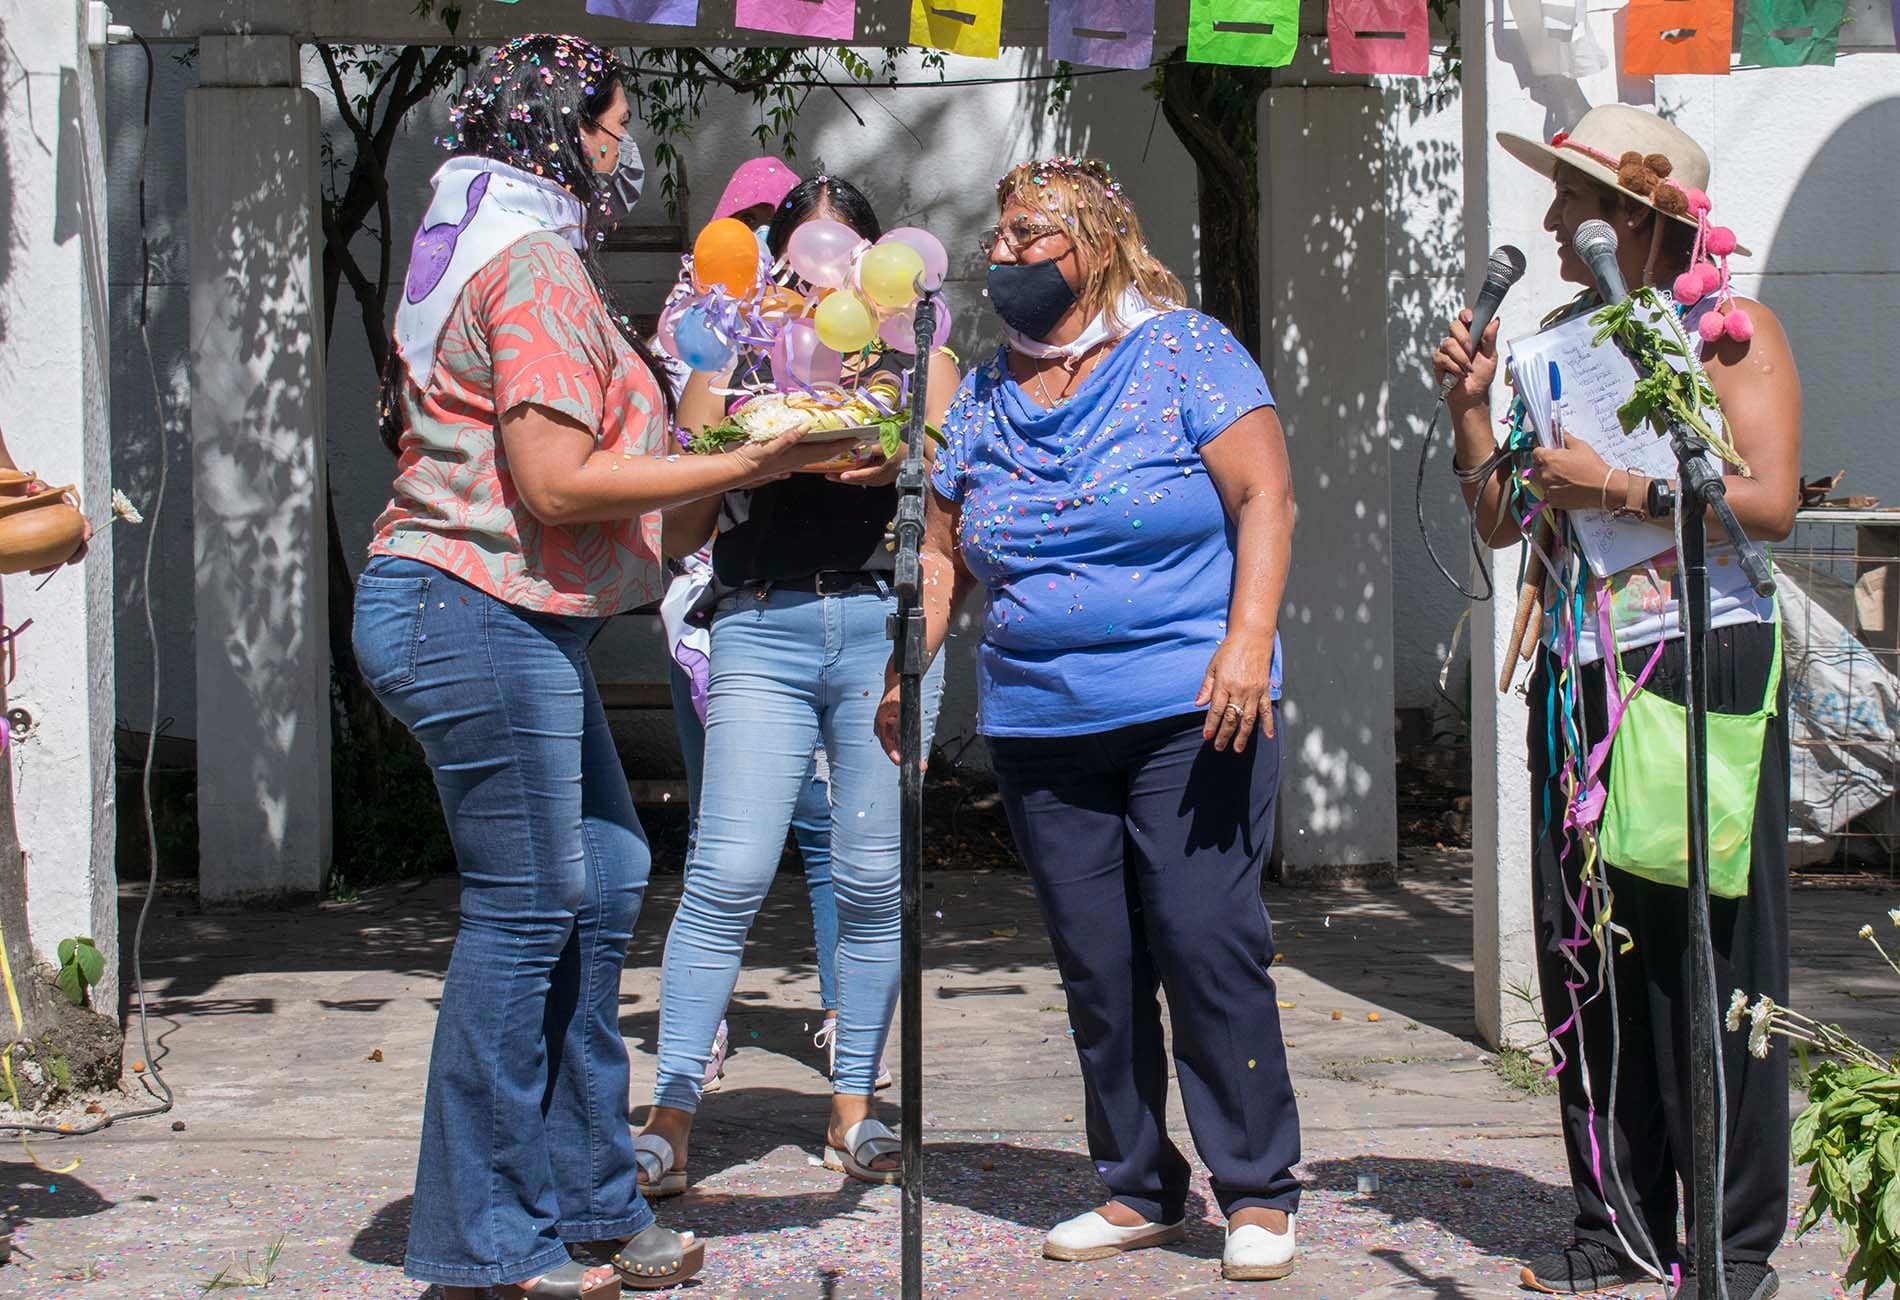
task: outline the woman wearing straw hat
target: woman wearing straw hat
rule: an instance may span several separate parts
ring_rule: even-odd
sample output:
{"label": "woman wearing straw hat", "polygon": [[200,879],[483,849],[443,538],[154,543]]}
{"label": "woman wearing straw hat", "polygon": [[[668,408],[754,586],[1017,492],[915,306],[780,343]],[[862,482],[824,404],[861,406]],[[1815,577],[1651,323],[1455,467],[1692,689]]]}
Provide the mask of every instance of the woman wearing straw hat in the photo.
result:
{"label": "woman wearing straw hat", "polygon": [[[1528,687],[1541,992],[1557,1070],[1576,1212],[1574,1243],[1524,1267],[1525,1285],[1564,1294],[1694,1271],[1676,1242],[1679,1195],[1693,1236],[1692,1139],[1694,1082],[1688,1073],[1692,950],[1687,937],[1687,895],[1652,855],[1630,851],[1615,793],[1617,762],[1633,771],[1655,729],[1635,725],[1635,695],[1680,702],[1685,652],[1673,586],[1673,550],[1596,582],[1565,543],[1565,524],[1534,527],[1533,567],[1543,575],[1541,637]],[[1504,149],[1552,178],[1556,192],[1545,217],[1565,281],[1592,287],[1593,274],[1570,246],[1579,224],[1594,218],[1611,223],[1626,284],[1658,287],[1655,328],[1686,342],[1676,372],[1705,378],[1715,400],[1699,410],[1724,446],[1727,499],[1749,536],[1771,542],[1790,533],[1797,501],[1802,396],[1788,340],[1770,310],[1732,296],[1726,262],[1741,250],[1732,232],[1711,222],[1708,156],[1687,134],[1645,110],[1608,104],[1547,143],[1500,134]],[[1711,540],[1708,693],[1712,713],[1758,728],[1724,766],[1759,779],[1739,810],[1734,888],[1711,901],[1717,987],[1785,999],[1789,980],[1788,739],[1774,603],[1754,594],[1718,528]],[[1464,312],[1434,356],[1439,375],[1457,380],[1447,399],[1457,438],[1456,469],[1481,534],[1492,546],[1511,546],[1543,511],[1610,511],[1626,518],[1663,520],[1673,512],[1674,485],[1611,467],[1586,443],[1538,448],[1515,403],[1512,435],[1496,447],[1487,406],[1496,366],[1496,323],[1474,347]],[[1787,1058],[1779,1047],[1751,1054],[1745,1035],[1731,1032],[1723,1039],[1728,1159],[1723,1190],[1723,1269],[1729,1300],[1765,1300],[1779,1289],[1769,1258],[1786,1228],[1789,1150]],[[1653,796],[1640,811],[1659,843],[1686,844],[1686,805]],[[1552,322],[1600,308],[1589,288]],[[1607,760],[1591,752],[1611,736]]]}

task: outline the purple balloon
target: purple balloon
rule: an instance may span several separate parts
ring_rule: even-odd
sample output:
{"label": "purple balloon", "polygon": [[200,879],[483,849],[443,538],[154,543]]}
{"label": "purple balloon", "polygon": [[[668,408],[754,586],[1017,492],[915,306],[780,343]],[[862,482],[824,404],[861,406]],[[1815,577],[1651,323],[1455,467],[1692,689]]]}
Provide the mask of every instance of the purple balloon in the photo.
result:
{"label": "purple balloon", "polygon": [[[909,354],[916,348],[916,329],[914,309],[907,308],[885,317],[879,324],[879,336],[886,345],[898,351]],[[940,296],[935,299],[936,317],[932,349],[941,349],[948,340],[951,328],[951,313],[947,303]]]}
{"label": "purple balloon", "polygon": [[923,285],[927,291],[941,288],[946,277],[949,263],[947,253],[940,241],[926,230],[914,227],[901,227],[887,232],[879,242],[896,242],[905,244],[918,252],[924,263]]}
{"label": "purple balloon", "polygon": [[851,259],[858,246],[866,242],[847,225],[826,219],[806,221],[794,230],[788,242],[786,256],[790,266],[804,281],[821,288],[839,288],[845,285],[851,274]]}
{"label": "purple balloon", "polygon": [[774,381],[780,389],[813,387],[823,384],[840,384],[842,377],[842,355],[821,343],[814,324],[807,318],[798,318],[788,322],[780,332],[772,349],[771,362]]}

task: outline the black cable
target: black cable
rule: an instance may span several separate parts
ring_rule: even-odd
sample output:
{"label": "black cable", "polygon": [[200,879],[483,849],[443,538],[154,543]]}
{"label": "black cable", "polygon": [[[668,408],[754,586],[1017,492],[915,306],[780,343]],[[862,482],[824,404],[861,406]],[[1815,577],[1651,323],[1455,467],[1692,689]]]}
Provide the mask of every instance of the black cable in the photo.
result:
{"label": "black cable", "polygon": [[1481,594],[1468,588],[1451,573],[1437,555],[1426,522],[1423,507],[1423,486],[1426,462],[1444,405],[1438,402],[1420,448],[1415,483],[1415,512],[1420,534],[1429,558],[1442,576],[1470,601],[1485,602],[1491,600],[1494,592],[1485,553],[1478,532],[1475,511],[1468,503],[1469,540],[1477,574],[1484,589]]}
{"label": "black cable", "polygon": [[151,573],[159,515],[162,508],[169,469],[164,435],[165,415],[147,328],[146,295],[149,285],[149,234],[144,200],[155,61],[151,47],[142,36],[133,35],[146,55],[147,71],[141,136],[138,192],[142,258],[140,312],[140,327],[157,415],[159,478],[148,519],[142,574],[144,615],[152,664],[152,717],[142,778],[143,815],[148,847],[148,888],[140,909],[131,950],[134,993],[147,1072],[140,1078],[162,1098],[158,1105],[107,1115],[85,1126],[73,1127],[26,1123],[0,1123],[0,1132],[52,1134],[61,1137],[84,1137],[121,1122],[168,1113],[175,1105],[175,1095],[165,1082],[152,1050],[142,959],[145,929],[158,884],[158,861],[152,799],[152,778],[160,721],[160,656],[151,602]]}

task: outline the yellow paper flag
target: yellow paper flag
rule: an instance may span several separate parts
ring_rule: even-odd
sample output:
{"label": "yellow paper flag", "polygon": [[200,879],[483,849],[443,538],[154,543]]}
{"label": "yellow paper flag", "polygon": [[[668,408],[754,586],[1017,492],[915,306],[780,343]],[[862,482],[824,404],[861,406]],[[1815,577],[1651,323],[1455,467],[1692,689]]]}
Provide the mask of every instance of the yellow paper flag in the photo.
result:
{"label": "yellow paper flag", "polygon": [[972,57],[995,58],[999,55],[1003,0],[912,0],[910,40],[912,44]]}

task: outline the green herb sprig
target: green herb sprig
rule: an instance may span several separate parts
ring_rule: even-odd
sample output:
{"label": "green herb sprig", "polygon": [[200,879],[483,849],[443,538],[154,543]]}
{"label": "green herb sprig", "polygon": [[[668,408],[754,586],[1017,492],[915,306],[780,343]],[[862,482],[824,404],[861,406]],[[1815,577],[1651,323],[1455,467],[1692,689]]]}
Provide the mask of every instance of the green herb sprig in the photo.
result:
{"label": "green herb sprig", "polygon": [[[1719,413],[1719,402],[1704,373],[1691,355],[1687,338],[1681,331],[1672,308],[1653,287],[1644,286],[1622,302],[1599,309],[1590,319],[1599,327],[1592,341],[1596,346],[1612,338],[1636,365],[1639,377],[1630,397],[1619,409],[1619,420],[1626,434],[1645,423],[1665,437],[1672,419],[1681,421],[1746,478],[1752,473],[1718,422],[1711,422],[1706,413]],[[1648,313],[1654,313],[1672,326],[1667,335],[1648,320]],[[1684,363],[1680,369],[1670,362],[1671,356]]]}

